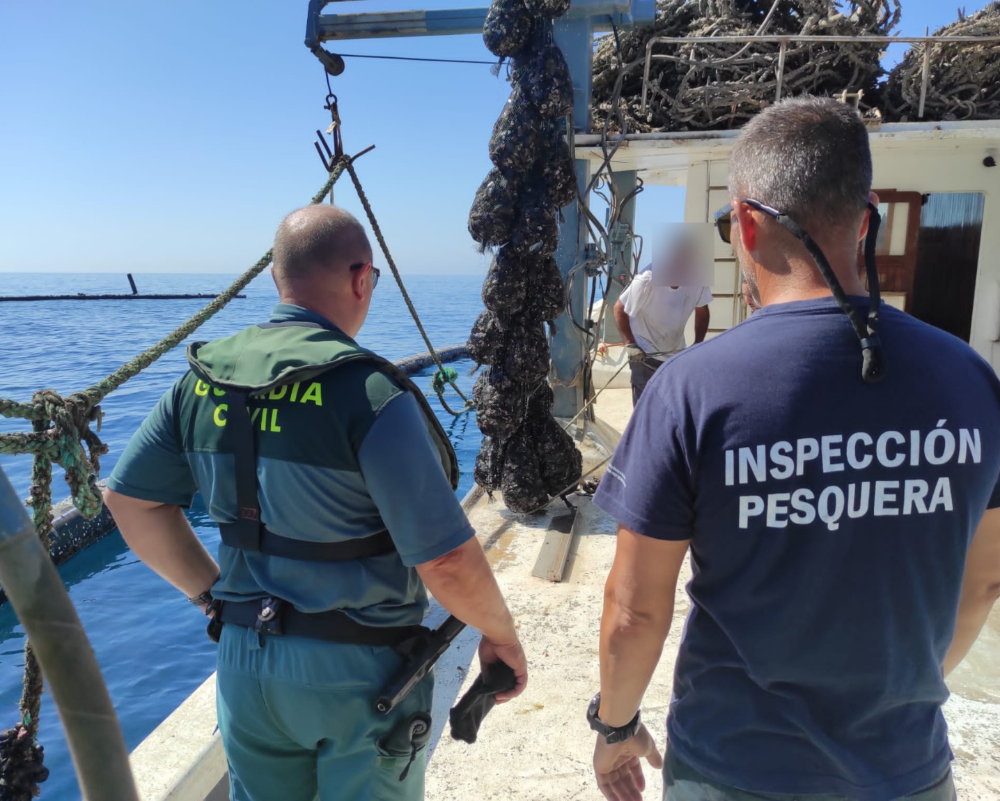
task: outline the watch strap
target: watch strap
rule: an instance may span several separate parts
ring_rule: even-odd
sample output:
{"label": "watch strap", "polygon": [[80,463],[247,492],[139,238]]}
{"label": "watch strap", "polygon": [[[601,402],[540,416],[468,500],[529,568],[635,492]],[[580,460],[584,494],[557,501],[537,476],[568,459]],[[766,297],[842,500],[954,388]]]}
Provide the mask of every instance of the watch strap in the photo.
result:
{"label": "watch strap", "polygon": [[601,721],[598,715],[600,704],[600,693],[592,700],[587,716],[590,728],[603,736],[607,744],[613,744],[625,742],[636,734],[641,724],[641,715],[638,710],[630,722],[620,727],[613,727]]}

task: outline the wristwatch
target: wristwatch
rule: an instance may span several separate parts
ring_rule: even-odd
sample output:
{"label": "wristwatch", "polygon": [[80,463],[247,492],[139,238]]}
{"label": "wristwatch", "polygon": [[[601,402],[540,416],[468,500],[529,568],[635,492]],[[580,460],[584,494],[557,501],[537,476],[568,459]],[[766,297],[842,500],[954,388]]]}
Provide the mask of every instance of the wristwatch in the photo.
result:
{"label": "wristwatch", "polygon": [[603,736],[607,744],[614,744],[624,742],[635,735],[640,725],[640,714],[638,710],[633,719],[623,727],[612,727],[602,722],[598,716],[601,698],[599,692],[591,702],[587,712],[587,718],[590,728]]}
{"label": "wristwatch", "polygon": [[194,605],[199,606],[212,603],[211,602],[215,599],[211,592],[211,587],[220,580],[221,574],[216,577],[216,578],[210,587],[197,596],[191,597],[187,597],[187,600]]}

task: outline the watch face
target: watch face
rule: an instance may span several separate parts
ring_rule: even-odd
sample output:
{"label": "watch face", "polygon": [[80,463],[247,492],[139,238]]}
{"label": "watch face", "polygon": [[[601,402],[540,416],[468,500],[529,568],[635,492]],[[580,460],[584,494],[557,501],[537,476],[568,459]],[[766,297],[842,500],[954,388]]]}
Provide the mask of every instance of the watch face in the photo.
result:
{"label": "watch face", "polygon": [[587,713],[587,718],[590,728],[594,731],[605,735],[607,731],[607,726],[600,721],[598,717],[598,713],[600,704],[600,693],[591,700]]}

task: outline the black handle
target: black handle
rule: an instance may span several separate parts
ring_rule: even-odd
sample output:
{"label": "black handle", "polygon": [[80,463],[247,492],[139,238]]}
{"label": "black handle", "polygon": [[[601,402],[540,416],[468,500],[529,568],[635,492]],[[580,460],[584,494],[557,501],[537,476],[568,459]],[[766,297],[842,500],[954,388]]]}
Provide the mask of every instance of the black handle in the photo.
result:
{"label": "black handle", "polygon": [[432,631],[426,640],[404,664],[383,690],[376,702],[375,707],[377,712],[384,715],[392,711],[430,671],[441,656],[447,650],[451,643],[466,626],[454,616],[450,616],[438,628]]}

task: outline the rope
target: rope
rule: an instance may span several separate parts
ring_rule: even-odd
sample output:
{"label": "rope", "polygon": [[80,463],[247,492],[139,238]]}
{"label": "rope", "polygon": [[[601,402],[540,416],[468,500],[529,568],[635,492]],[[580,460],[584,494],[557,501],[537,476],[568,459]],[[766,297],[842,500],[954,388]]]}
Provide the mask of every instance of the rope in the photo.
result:
{"label": "rope", "polygon": [[465,409],[457,413],[449,408],[444,401],[440,391],[438,394],[445,409],[454,416],[458,416],[469,411],[474,407],[471,401],[461,392],[454,378],[449,376],[445,369],[424,328],[416,310],[407,292],[379,225],[352,163],[348,162],[346,168],[354,184],[355,188],[369,220],[370,224],[400,290],[405,303],[439,372],[451,385],[465,404]]}
{"label": "rope", "polygon": [[[0,398],[0,416],[31,421],[33,432],[0,434],[0,455],[30,454],[34,457],[29,502],[36,531],[47,553],[50,549],[53,518],[51,485],[53,462],[63,467],[75,506],[85,518],[92,519],[101,511],[102,501],[96,486],[100,457],[109,449],[89,426],[96,421],[99,432],[102,417],[99,405],[104,398],[186,339],[225,306],[271,263],[273,251],[269,250],[218,297],[163,339],[97,383],[80,392],[64,397],[51,390],[37,391],[28,404]],[[47,778],[48,772],[42,765],[42,748],[36,744],[43,680],[42,672],[30,644],[26,641],[22,697],[20,703],[21,723],[0,735],[0,796],[7,801],[28,801],[39,794],[38,784]],[[339,157],[320,191],[312,198],[311,205],[322,202],[342,174],[356,157]]]}

